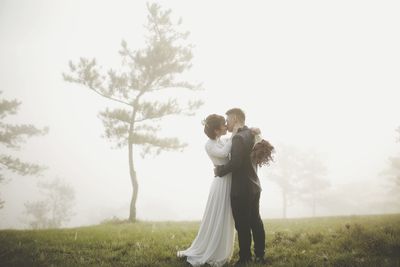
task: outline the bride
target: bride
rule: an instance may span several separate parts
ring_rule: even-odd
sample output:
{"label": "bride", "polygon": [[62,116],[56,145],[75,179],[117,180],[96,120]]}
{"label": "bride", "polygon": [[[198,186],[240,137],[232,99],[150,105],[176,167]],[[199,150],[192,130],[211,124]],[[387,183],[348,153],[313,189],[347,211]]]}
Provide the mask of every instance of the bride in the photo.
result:
{"label": "bride", "polygon": [[[189,248],[185,250],[176,252],[178,257],[186,257],[187,262],[194,266],[199,266],[207,263],[212,266],[221,266],[230,260],[233,252],[234,240],[234,221],[231,208],[230,198],[232,174],[230,173],[222,177],[216,177],[212,182],[205,210],[198,233],[196,237]],[[227,129],[224,116],[213,114],[208,116],[204,122],[204,132],[209,138],[205,145],[205,149],[207,153],[214,165],[223,165],[228,162],[232,144],[232,138],[220,138],[227,133]],[[234,136],[238,129],[234,129],[231,136]],[[259,133],[259,130],[253,128],[253,133]]]}

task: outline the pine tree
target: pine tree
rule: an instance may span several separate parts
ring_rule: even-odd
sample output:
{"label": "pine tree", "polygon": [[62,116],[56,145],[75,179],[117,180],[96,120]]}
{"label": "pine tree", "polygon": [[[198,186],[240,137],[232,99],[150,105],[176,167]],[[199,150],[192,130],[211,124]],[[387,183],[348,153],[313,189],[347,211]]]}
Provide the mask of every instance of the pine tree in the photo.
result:
{"label": "pine tree", "polygon": [[[3,98],[0,102],[0,143],[4,148],[3,153],[0,154],[0,182],[3,182],[6,178],[6,172],[15,173],[22,176],[38,176],[47,168],[37,164],[29,163],[22,161],[17,157],[4,153],[6,150],[17,151],[21,150],[21,144],[26,142],[27,138],[37,136],[48,134],[48,127],[41,129],[39,129],[30,124],[14,124],[6,123],[5,119],[7,116],[16,114],[21,103],[15,99],[10,101]],[[0,208],[4,208],[4,201],[0,199]]]}
{"label": "pine tree", "polygon": [[143,157],[148,154],[158,154],[162,151],[181,150],[187,145],[174,138],[162,138],[157,135],[161,128],[156,124],[164,117],[174,115],[192,115],[204,103],[200,100],[190,100],[182,106],[176,98],[171,98],[166,101],[150,101],[151,97],[165,91],[170,91],[177,88],[195,91],[202,89],[200,84],[194,84],[180,79],[183,73],[191,68],[192,52],[192,45],[187,42],[189,33],[177,30],[182,22],[173,23],[170,17],[172,10],[164,10],[157,4],[147,4],[148,13],[145,38],[146,44],[144,48],[133,51],[129,48],[127,42],[123,40],[119,53],[122,59],[121,69],[118,71],[110,69],[106,74],[102,73],[95,59],[81,58],[78,63],[69,62],[70,74],[62,73],[65,81],[78,84],[109,100],[120,104],[121,108],[106,109],[98,114],[105,127],[105,138],[115,142],[117,148],[128,147],[129,172],[133,190],[130,208],[129,220],[133,222],[136,218],[136,204],[139,186],[133,158],[133,152],[136,147],[141,147],[141,153]]}
{"label": "pine tree", "polygon": [[30,201],[25,203],[25,211],[28,216],[33,218],[28,223],[33,229],[48,228],[59,228],[70,220],[73,214],[72,210],[75,200],[75,191],[73,187],[60,179],[58,178],[48,182],[40,182],[38,183],[41,193],[44,197],[42,200],[31,202]]}

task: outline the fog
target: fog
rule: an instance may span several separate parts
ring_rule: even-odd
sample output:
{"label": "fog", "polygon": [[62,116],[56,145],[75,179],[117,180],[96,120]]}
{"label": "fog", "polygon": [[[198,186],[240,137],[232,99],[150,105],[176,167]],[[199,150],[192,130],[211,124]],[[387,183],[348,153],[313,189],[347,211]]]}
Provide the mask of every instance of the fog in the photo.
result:
{"label": "fog", "polygon": [[[380,174],[389,166],[388,158],[400,154],[396,130],[400,125],[400,34],[400,3],[396,1],[235,1],[159,1],[162,7],[171,8],[173,18],[183,17],[182,27],[191,32],[189,39],[194,45],[193,67],[185,77],[202,83],[205,90],[194,94],[206,102],[193,117],[168,117],[162,122],[164,136],[177,136],[189,145],[181,152],[163,152],[158,156],[141,158],[140,151],[135,150],[135,162],[140,186],[136,213],[139,220],[200,220],[203,214],[210,184],[214,178],[212,164],[204,150],[206,139],[201,122],[209,113],[223,114],[232,107],[241,107],[246,113],[247,125],[259,127],[264,138],[276,146],[278,152],[281,145],[293,146],[307,154],[313,150],[325,164],[330,187],[317,209],[316,216],[393,213],[400,210],[392,201],[399,197],[391,194],[391,183]],[[119,106],[83,87],[65,82],[61,73],[68,72],[68,61],[95,57],[103,69],[118,68],[120,61],[119,51],[122,38],[134,49],[144,46],[143,36],[147,13],[145,1],[44,1],[0,0],[0,88],[3,98],[10,100],[15,98],[22,102],[17,115],[7,117],[7,122],[32,124],[40,128],[48,126],[50,132],[46,136],[29,138],[20,151],[7,152],[24,160],[48,166],[42,177],[24,177],[7,172],[6,182],[0,185],[1,198],[7,202],[0,212],[0,228],[24,228],[24,203],[40,197],[36,181],[60,178],[72,185],[76,194],[73,218],[67,227],[94,224],[111,217],[128,218],[132,189],[129,175],[127,147],[113,150],[114,144],[101,137],[105,130],[97,113],[105,108]],[[278,218],[282,216],[281,189],[267,177],[265,170],[258,170],[263,189],[260,205],[262,218]],[[286,213],[289,218],[312,216],[311,208],[301,201],[292,200]],[[177,90],[176,94],[185,97],[187,93]]]}

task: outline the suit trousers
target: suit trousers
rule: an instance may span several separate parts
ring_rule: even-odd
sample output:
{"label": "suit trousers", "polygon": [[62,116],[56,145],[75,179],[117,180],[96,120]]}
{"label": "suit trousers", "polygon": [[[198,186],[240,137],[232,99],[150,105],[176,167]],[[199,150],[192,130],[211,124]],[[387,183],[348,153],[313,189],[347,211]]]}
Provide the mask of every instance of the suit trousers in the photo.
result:
{"label": "suit trousers", "polygon": [[238,235],[239,247],[239,255],[241,260],[251,260],[251,247],[252,235],[254,242],[254,252],[257,257],[264,257],[265,251],[265,233],[263,223],[260,216],[259,211],[260,192],[246,196],[231,196],[231,203],[232,211],[235,223],[235,227],[237,231]]}

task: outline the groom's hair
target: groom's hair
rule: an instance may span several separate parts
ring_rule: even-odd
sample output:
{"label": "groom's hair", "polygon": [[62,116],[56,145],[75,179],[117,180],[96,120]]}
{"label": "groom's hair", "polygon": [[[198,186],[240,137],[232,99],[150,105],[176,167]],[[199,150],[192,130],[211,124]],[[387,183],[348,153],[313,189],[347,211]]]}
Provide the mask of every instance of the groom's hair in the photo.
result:
{"label": "groom's hair", "polygon": [[226,113],[226,115],[233,115],[237,117],[235,118],[237,118],[239,122],[244,123],[245,121],[245,113],[239,108],[233,108],[229,110]]}

